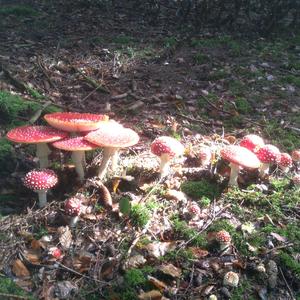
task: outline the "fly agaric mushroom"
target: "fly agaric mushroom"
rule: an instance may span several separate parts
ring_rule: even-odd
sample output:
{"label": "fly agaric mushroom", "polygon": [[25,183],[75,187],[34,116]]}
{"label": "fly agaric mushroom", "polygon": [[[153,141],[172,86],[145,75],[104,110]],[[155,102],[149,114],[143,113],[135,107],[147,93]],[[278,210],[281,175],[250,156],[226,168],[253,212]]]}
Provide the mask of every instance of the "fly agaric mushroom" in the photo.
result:
{"label": "fly agaric mushroom", "polygon": [[258,159],[260,160],[262,164],[261,165],[259,171],[261,176],[267,175],[269,171],[269,168],[270,164],[274,163],[278,163],[280,160],[280,156],[281,154],[278,148],[272,145],[267,144],[260,148],[256,154]]}
{"label": "fly agaric mushroom", "polygon": [[63,139],[68,136],[68,133],[48,126],[28,126],[23,126],[15,128],[11,130],[7,133],[7,138],[12,141],[18,143],[36,144],[37,149],[36,154],[39,159],[39,163],[41,168],[46,168],[49,164],[48,160],[48,156],[51,152],[46,144],[48,143]]}
{"label": "fly agaric mushroom", "polygon": [[204,167],[207,167],[211,162],[212,156],[212,152],[210,148],[208,147],[201,147],[199,151],[199,157],[201,161],[201,165]]}
{"label": "fly agaric mushroom", "polygon": [[98,172],[98,176],[102,179],[106,173],[110,158],[112,158],[112,165],[111,170],[115,171],[117,164],[119,154],[118,150],[121,148],[128,147],[135,145],[139,141],[139,137],[137,133],[131,129],[123,127],[123,126],[115,121],[109,121],[107,122],[103,122],[98,129],[87,134],[84,139],[94,144],[104,148],[103,153],[103,158]]}
{"label": "fly agaric mushroom", "polygon": [[69,138],[52,143],[52,146],[59,149],[67,151],[72,151],[72,159],[75,165],[76,171],[78,175],[80,181],[84,180],[84,170],[83,166],[85,161],[85,151],[92,150],[98,148],[99,146],[93,144],[84,139],[84,137],[72,137],[74,138]]}
{"label": "fly agaric mushroom", "polygon": [[54,171],[53,171],[49,169],[43,169],[39,170],[34,170],[27,173],[23,180],[24,185],[28,188],[33,190],[38,193],[39,201],[39,207],[43,207],[46,205],[47,201],[46,195],[48,190],[55,186],[57,184],[58,180],[57,176]]}
{"label": "fly agaric mushroom", "polygon": [[253,134],[249,134],[244,137],[243,138],[241,141],[239,145],[242,147],[246,148],[252,152],[256,153],[263,145],[264,147],[264,142],[262,138],[258,136]]}
{"label": "fly agaric mushroom", "polygon": [[80,132],[96,130],[100,125],[104,121],[108,121],[108,116],[99,114],[84,113],[70,112],[58,112],[56,113],[47,114],[43,117],[47,122],[47,123],[56,128],[64,130],[70,132]]}
{"label": "fly agaric mushroom", "polygon": [[237,180],[238,178],[238,174],[241,167],[252,169],[256,169],[259,168],[260,163],[258,159],[254,153],[247,149],[243,147],[235,145],[229,145],[221,150],[220,153],[222,158],[230,162],[231,171],[230,174],[229,185],[234,186],[238,186]]}
{"label": "fly agaric mushroom", "polygon": [[217,232],[215,236],[216,241],[218,242],[220,246],[220,250],[224,250],[225,249],[229,246],[231,242],[231,238],[230,234],[226,231],[224,230],[220,230],[222,231]]}
{"label": "fly agaric mushroom", "polygon": [[237,287],[239,282],[239,275],[237,273],[230,271],[228,272],[224,275],[223,281],[223,285],[233,287]]}
{"label": "fly agaric mushroom", "polygon": [[48,253],[52,258],[59,259],[62,257],[62,252],[59,248],[54,246],[55,247],[52,247],[48,249]]}
{"label": "fly agaric mushroom", "polygon": [[160,164],[160,171],[161,177],[167,176],[169,167],[169,163],[171,159],[177,156],[183,155],[184,151],[184,147],[180,142],[175,139],[171,137],[166,136],[162,136],[157,138],[152,142],[151,147],[151,151],[154,155],[159,156],[161,161]]}
{"label": "fly agaric mushroom", "polygon": [[293,160],[296,164],[300,162],[300,149],[295,149],[297,150],[293,150],[291,156]]}
{"label": "fly agaric mushroom", "polygon": [[65,213],[68,215],[72,216],[72,218],[70,221],[70,227],[72,227],[76,226],[77,222],[78,222],[79,216],[81,212],[81,203],[80,199],[76,198],[77,197],[73,197],[66,200],[64,208],[65,208]]}
{"label": "fly agaric mushroom", "polygon": [[299,189],[300,191],[300,174],[295,174],[292,179],[293,182],[297,190]]}
{"label": "fly agaric mushroom", "polygon": [[200,214],[201,212],[201,210],[198,204],[194,202],[195,203],[193,203],[190,205],[188,210],[191,215],[196,216]]}
{"label": "fly agaric mushroom", "polygon": [[288,172],[291,166],[292,166],[292,161],[293,163],[291,156],[287,153],[281,153],[280,155],[280,159],[278,163],[278,164],[280,168],[283,172]]}

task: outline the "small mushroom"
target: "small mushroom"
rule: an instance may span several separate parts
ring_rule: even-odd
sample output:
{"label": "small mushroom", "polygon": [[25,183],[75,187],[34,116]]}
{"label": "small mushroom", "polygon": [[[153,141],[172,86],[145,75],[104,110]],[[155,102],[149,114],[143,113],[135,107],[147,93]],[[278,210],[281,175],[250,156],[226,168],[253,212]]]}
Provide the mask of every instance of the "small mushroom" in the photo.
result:
{"label": "small mushroom", "polygon": [[99,128],[103,121],[108,121],[108,116],[100,114],[83,113],[71,112],[58,112],[56,113],[47,114],[43,117],[47,122],[49,124],[55,128],[63,130],[69,132],[83,132],[95,130]]}
{"label": "small mushroom", "polygon": [[71,220],[70,221],[70,227],[75,227],[78,221],[80,213],[81,213],[81,200],[75,197],[73,197],[66,200],[64,208],[65,208],[65,213],[70,216],[72,216]]}
{"label": "small mushroom", "polygon": [[49,248],[48,251],[48,256],[49,254],[52,258],[56,259],[58,259],[62,258],[62,252],[59,248],[54,246],[54,247]]}
{"label": "small mushroom", "polygon": [[151,152],[155,155],[159,156],[161,161],[160,164],[160,172],[162,178],[168,174],[169,167],[169,163],[171,159],[177,156],[183,155],[184,151],[184,147],[180,142],[175,139],[171,137],[166,136],[162,136],[157,138],[152,142],[151,147]]}
{"label": "small mushroom", "polygon": [[249,135],[244,136],[240,143],[239,145],[242,147],[246,148],[252,152],[257,153],[258,150],[263,146],[264,146],[264,142],[262,138],[257,135],[253,134],[249,134]]}
{"label": "small mushroom", "polygon": [[300,190],[300,174],[295,174],[292,179],[293,183],[295,186],[297,190]]}
{"label": "small mushroom", "polygon": [[60,140],[67,137],[69,133],[46,126],[32,126],[23,126],[15,128],[11,130],[7,133],[7,138],[12,141],[18,143],[36,144],[37,149],[36,154],[39,160],[40,168],[47,168],[49,164],[48,160],[48,156],[51,152],[46,144],[48,143]]}
{"label": "small mushroom", "polygon": [[72,159],[75,165],[76,171],[78,175],[80,181],[84,180],[84,167],[83,167],[85,160],[85,151],[92,150],[100,147],[85,140],[84,137],[72,137],[74,138],[69,138],[52,143],[52,146],[59,149],[67,151],[72,151]]}
{"label": "small mushroom", "polygon": [[192,216],[198,216],[201,212],[201,210],[198,204],[194,202],[189,206],[188,210],[189,212]]}
{"label": "small mushroom", "polygon": [[286,173],[286,172],[290,171],[289,170],[292,166],[293,162],[291,156],[287,153],[281,153],[280,155],[280,159],[278,163],[278,165],[282,171]]}
{"label": "small mushroom", "polygon": [[300,164],[300,149],[295,149],[297,150],[293,150],[291,154],[292,160],[295,162],[296,166]]}
{"label": "small mushroom", "polygon": [[40,170],[34,170],[27,173],[23,180],[24,185],[28,188],[34,190],[37,194],[38,192],[39,202],[39,207],[41,208],[45,206],[47,202],[47,198],[46,197],[47,191],[56,185],[58,181],[57,174],[56,176],[55,172],[49,169],[42,169]]}
{"label": "small mushroom", "polygon": [[261,161],[261,165],[259,169],[260,175],[262,177],[268,174],[269,170],[270,164],[274,163],[278,163],[280,160],[280,156],[281,154],[278,148],[272,145],[267,144],[260,148],[257,152],[257,158]]}
{"label": "small mushroom", "polygon": [[230,162],[231,172],[230,174],[229,185],[234,186],[238,186],[238,181],[237,183],[238,175],[239,171],[241,167],[252,169],[256,169],[259,168],[260,163],[256,155],[249,150],[243,147],[234,145],[229,145],[221,150],[220,153],[222,158]]}
{"label": "small mushroom", "polygon": [[239,282],[239,275],[237,273],[230,271],[228,272],[224,275],[223,281],[223,285],[233,287],[237,287]]}
{"label": "small mushroom", "polygon": [[217,232],[215,236],[216,241],[218,242],[220,246],[220,250],[224,250],[225,249],[230,245],[231,241],[231,237],[229,233],[225,230],[220,230],[222,231]]}
{"label": "small mushroom", "polygon": [[84,139],[94,144],[104,148],[103,154],[103,158],[101,164],[99,168],[98,175],[101,179],[105,176],[108,166],[110,159],[112,159],[112,165],[111,170],[114,171],[116,170],[119,154],[119,148],[129,147],[134,145],[139,142],[139,137],[137,133],[131,129],[123,127],[122,125],[114,121],[109,121],[107,122],[103,122],[98,129],[87,134]]}

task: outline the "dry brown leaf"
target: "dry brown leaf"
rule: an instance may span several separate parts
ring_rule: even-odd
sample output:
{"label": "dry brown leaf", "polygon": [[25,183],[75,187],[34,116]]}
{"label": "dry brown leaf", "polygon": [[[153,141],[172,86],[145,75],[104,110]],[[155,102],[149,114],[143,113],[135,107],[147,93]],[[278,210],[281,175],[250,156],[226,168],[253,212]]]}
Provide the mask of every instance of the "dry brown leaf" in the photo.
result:
{"label": "dry brown leaf", "polygon": [[154,285],[154,286],[160,290],[162,290],[162,291],[167,289],[168,288],[167,284],[162,281],[159,280],[152,276],[148,275],[148,279],[150,283]]}
{"label": "dry brown leaf", "polygon": [[24,254],[25,259],[29,261],[30,263],[35,265],[39,265],[41,262],[40,257],[41,259],[41,251],[39,250],[27,249],[29,250],[24,251],[23,256]]}
{"label": "dry brown leaf", "polygon": [[14,263],[13,262],[12,270],[14,274],[18,277],[21,277],[30,276],[30,272],[20,259],[16,259]]}
{"label": "dry brown leaf", "polygon": [[158,300],[162,299],[162,295],[160,291],[156,290],[152,290],[148,292],[142,292],[139,296],[138,294],[138,299],[143,300]]}
{"label": "dry brown leaf", "polygon": [[33,239],[31,242],[31,248],[34,250],[38,250],[47,248],[45,246],[41,241]]}
{"label": "dry brown leaf", "polygon": [[63,226],[59,227],[57,231],[58,231],[59,237],[59,241],[61,245],[63,250],[68,250],[70,247],[72,243],[72,234],[69,228],[69,226]]}
{"label": "dry brown leaf", "polygon": [[159,267],[159,270],[165,274],[170,275],[170,276],[175,278],[179,278],[181,277],[181,273],[182,273],[181,269],[180,269],[176,267],[172,264],[165,264],[167,265],[163,265]]}
{"label": "dry brown leaf", "polygon": [[200,259],[206,257],[209,253],[208,251],[197,247],[189,247],[188,250],[190,250],[196,258]]}

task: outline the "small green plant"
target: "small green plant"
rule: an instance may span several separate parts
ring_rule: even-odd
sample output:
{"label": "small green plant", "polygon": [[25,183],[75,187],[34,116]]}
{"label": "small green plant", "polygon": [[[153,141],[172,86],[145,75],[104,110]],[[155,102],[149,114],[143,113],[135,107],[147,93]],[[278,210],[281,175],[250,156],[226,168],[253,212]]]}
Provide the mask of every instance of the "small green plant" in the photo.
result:
{"label": "small green plant", "polygon": [[239,97],[235,99],[235,104],[238,112],[242,114],[246,114],[251,113],[252,109],[251,105],[249,103],[245,98]]}
{"label": "small green plant", "polygon": [[205,180],[199,181],[189,181],[183,182],[181,186],[181,190],[189,196],[195,199],[199,199],[203,197],[208,197],[206,198],[212,199],[219,195],[220,191],[218,185],[214,183],[212,183],[204,179]]}
{"label": "small green plant", "polygon": [[[1,276],[0,279],[0,292],[2,295],[7,294],[11,295],[12,297],[11,299],[18,299],[19,297],[23,299],[23,297],[24,297],[29,300],[34,300],[35,298],[27,293],[15,284],[11,279]],[[15,297],[13,297],[14,294]],[[1,296],[4,297],[6,296]]]}
{"label": "small green plant", "polygon": [[133,42],[133,38],[129,36],[124,35],[121,35],[114,37],[112,40],[114,43],[122,45],[127,45]]}
{"label": "small green plant", "polygon": [[164,39],[163,43],[165,48],[172,48],[176,46],[174,45],[176,45],[178,41],[176,37],[172,36],[173,37],[168,37]]}
{"label": "small green plant", "polygon": [[208,62],[209,61],[209,57],[208,56],[204,54],[199,52],[200,53],[195,54],[194,59],[195,64],[200,65]]}
{"label": "small green plant", "polygon": [[151,211],[146,205],[142,204],[136,204],[131,206],[130,217],[132,221],[133,225],[143,228],[148,222],[150,219],[151,215]]}
{"label": "small green plant", "polygon": [[211,202],[210,198],[209,198],[205,196],[203,196],[200,200],[199,202],[201,206],[205,207],[209,206]]}
{"label": "small green plant", "polygon": [[297,86],[295,87],[300,87],[300,78],[296,76],[292,75],[287,75],[281,78],[281,82],[291,84]]}
{"label": "small green plant", "polygon": [[34,238],[38,240],[39,239],[44,236],[48,234],[48,230],[43,226],[39,227],[34,229]]}

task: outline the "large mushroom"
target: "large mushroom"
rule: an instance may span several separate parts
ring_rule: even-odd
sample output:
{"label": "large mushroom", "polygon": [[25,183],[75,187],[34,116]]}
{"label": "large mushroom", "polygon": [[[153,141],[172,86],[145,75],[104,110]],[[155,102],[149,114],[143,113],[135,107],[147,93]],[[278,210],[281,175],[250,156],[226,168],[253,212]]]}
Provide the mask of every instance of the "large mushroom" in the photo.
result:
{"label": "large mushroom", "polygon": [[94,144],[104,148],[103,153],[103,158],[101,164],[99,168],[98,175],[101,179],[105,176],[110,159],[112,158],[112,164],[111,168],[113,172],[116,170],[119,153],[119,148],[129,147],[134,145],[139,142],[139,137],[137,133],[131,129],[123,127],[122,125],[114,121],[109,121],[107,122],[103,122],[98,129],[87,134],[84,139]]}
{"label": "large mushroom", "polygon": [[85,151],[92,150],[98,148],[99,146],[93,144],[84,139],[84,137],[72,137],[74,138],[69,138],[52,143],[52,146],[59,149],[67,151],[72,151],[72,159],[75,165],[76,171],[81,182],[84,178],[84,167],[83,167],[85,160]]}
{"label": "large mushroom", "polygon": [[160,164],[160,171],[161,177],[167,176],[169,167],[169,163],[171,159],[177,156],[183,155],[184,151],[184,146],[177,140],[171,137],[166,136],[162,136],[157,138],[152,142],[151,147],[151,151],[154,155],[159,156],[161,161]]}
{"label": "large mushroom", "polygon": [[243,147],[235,145],[229,145],[221,150],[220,153],[222,158],[230,162],[231,172],[229,181],[229,185],[234,186],[238,186],[238,182],[237,181],[240,168],[244,168],[255,169],[259,168],[260,164],[260,162],[254,153],[253,153],[249,150]]}
{"label": "large mushroom", "polygon": [[38,192],[39,202],[39,207],[42,207],[41,208],[45,206],[47,202],[47,196],[46,198],[47,191],[53,187],[57,184],[58,180],[57,176],[53,170],[47,169],[43,169],[39,170],[34,170],[27,173],[23,180],[24,185],[28,188],[34,190],[37,194]]}
{"label": "large mushroom", "polygon": [[108,115],[96,114],[87,113],[67,112],[58,112],[56,113],[46,114],[44,117],[48,124],[58,129],[61,129],[65,131],[72,132],[85,132],[95,130],[99,128],[103,121],[108,121]]}
{"label": "large mushroom", "polygon": [[244,136],[242,140],[241,140],[239,145],[242,147],[246,148],[252,152],[256,153],[263,145],[264,147],[264,142],[262,138],[261,137],[254,134],[250,134],[245,136]]}
{"label": "large mushroom", "polygon": [[18,143],[36,144],[37,149],[36,154],[39,160],[40,168],[45,168],[49,166],[48,156],[51,152],[46,144],[48,143],[63,139],[68,136],[68,133],[48,126],[34,126],[28,126],[23,126],[15,128],[11,130],[7,133],[7,138],[12,141]]}
{"label": "large mushroom", "polygon": [[270,164],[278,163],[280,160],[280,158],[281,154],[279,149],[273,145],[267,144],[260,148],[257,152],[257,158],[261,161],[261,165],[259,169],[260,175],[262,177],[268,174],[269,170]]}

